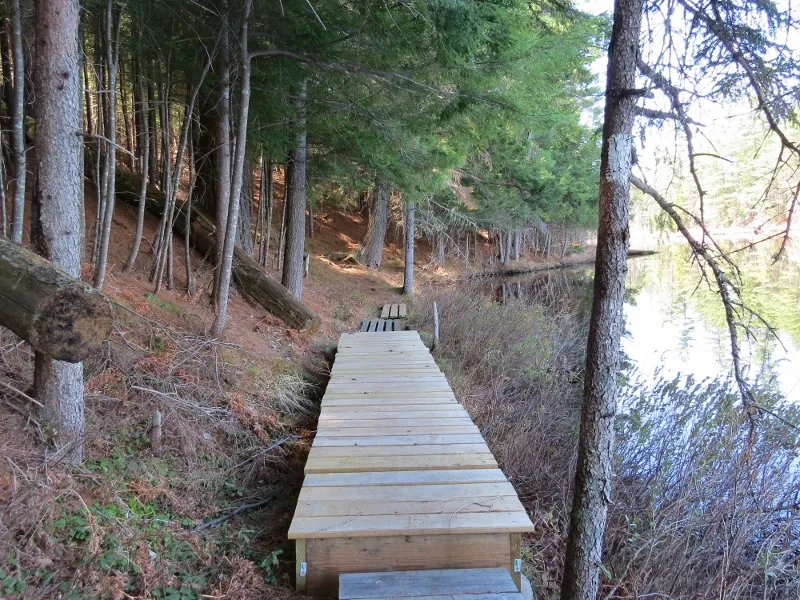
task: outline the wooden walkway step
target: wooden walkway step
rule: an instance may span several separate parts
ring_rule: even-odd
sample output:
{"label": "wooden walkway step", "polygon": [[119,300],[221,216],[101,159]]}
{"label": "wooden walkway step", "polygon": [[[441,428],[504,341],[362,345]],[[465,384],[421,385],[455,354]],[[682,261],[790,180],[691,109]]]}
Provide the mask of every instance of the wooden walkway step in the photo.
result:
{"label": "wooden walkway step", "polygon": [[379,319],[363,320],[360,327],[360,332],[379,332],[400,330],[401,324],[398,320],[394,319],[393,320]]}
{"label": "wooden walkway step", "polygon": [[382,308],[381,315],[381,319],[404,319],[407,315],[407,305],[403,302],[398,304],[385,304]]}
{"label": "wooden walkway step", "polygon": [[363,572],[501,568],[519,586],[519,573],[515,561],[520,555],[520,533],[533,530],[531,521],[467,412],[457,401],[442,372],[415,331],[382,331],[342,334],[323,403],[316,436],[304,470],[306,475],[288,537],[297,541],[298,588],[313,595],[336,596],[340,574]]}
{"label": "wooden walkway step", "polygon": [[341,574],[339,581],[339,600],[398,600],[402,599],[435,600],[523,600],[508,571],[503,568],[476,568],[395,572]]}

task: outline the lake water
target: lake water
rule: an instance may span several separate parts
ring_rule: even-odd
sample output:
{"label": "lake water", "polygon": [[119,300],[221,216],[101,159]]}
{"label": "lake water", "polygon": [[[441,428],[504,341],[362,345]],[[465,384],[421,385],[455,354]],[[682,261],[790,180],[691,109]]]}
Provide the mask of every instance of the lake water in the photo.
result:
{"label": "lake water", "polygon": [[[660,377],[671,379],[679,375],[693,377],[695,381],[729,375],[731,371],[730,340],[719,297],[700,277],[689,251],[683,244],[659,248],[658,255],[629,259],[625,310],[626,330],[622,345],[628,363],[626,371],[629,377],[644,382],[655,381]],[[763,317],[774,329],[774,336],[754,317],[747,322],[754,337],[748,337],[741,329],[742,357],[749,363],[748,376],[751,381],[783,395],[791,402],[800,404],[800,262],[788,256],[773,264],[774,247],[760,246],[734,254],[741,272],[743,297],[747,306]],[[577,297],[587,314],[591,304],[591,269],[578,269],[568,272],[550,273],[513,279],[498,291],[499,295],[535,297],[539,302],[554,302],[565,293]]]}

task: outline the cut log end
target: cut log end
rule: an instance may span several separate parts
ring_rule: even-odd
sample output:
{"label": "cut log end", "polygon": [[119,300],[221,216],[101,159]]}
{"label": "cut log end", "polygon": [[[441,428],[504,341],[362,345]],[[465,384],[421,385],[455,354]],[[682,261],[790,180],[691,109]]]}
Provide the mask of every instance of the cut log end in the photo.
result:
{"label": "cut log end", "polygon": [[40,352],[54,359],[70,362],[79,362],[101,350],[104,342],[110,336],[113,325],[113,317],[109,302],[97,293],[83,289],[80,284],[59,290],[41,310],[32,329],[31,345]]}
{"label": "cut log end", "polygon": [[80,362],[101,349],[103,343],[110,335],[113,325],[113,316],[110,302],[90,286],[64,272],[33,252],[6,239],[0,237],[0,326],[5,326],[32,346],[36,351],[49,358],[69,362]]}

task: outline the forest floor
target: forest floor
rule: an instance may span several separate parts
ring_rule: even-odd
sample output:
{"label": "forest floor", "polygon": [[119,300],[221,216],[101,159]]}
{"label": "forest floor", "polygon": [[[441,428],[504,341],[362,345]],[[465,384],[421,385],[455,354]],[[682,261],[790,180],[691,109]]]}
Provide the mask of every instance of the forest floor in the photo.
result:
{"label": "forest floor", "polygon": [[[220,340],[206,338],[214,316],[209,300],[213,274],[211,264],[192,254],[196,293],[187,295],[182,242],[175,237],[174,289],[163,289],[156,298],[148,278],[156,219],[147,219],[141,254],[133,272],[121,272],[135,232],[135,208],[119,202],[115,215],[105,292],[123,306],[106,353],[86,362],[87,448],[83,467],[67,470],[46,459],[45,437],[26,396],[32,390],[33,356],[8,330],[0,331],[0,484],[0,597],[39,598],[287,598],[292,596],[293,550],[286,536],[299,488],[333,349],[340,332],[354,330],[362,319],[376,316],[382,304],[402,300],[403,252],[390,231],[381,269],[371,271],[355,264],[328,260],[324,255],[353,251],[365,233],[366,223],[362,216],[333,212],[315,214],[315,236],[307,241],[311,259],[310,275],[304,281],[304,303],[322,317],[323,327],[315,334],[298,333],[235,291],[229,305],[229,326]],[[453,259],[445,269],[434,265],[429,246],[418,242],[416,277],[418,296],[439,292],[464,275],[462,259]],[[157,408],[163,415],[163,453],[156,457],[151,438],[151,419]],[[87,232],[92,232],[94,208],[92,192],[87,189]],[[250,508],[211,527],[202,524],[242,507]],[[90,280],[92,267],[86,265],[83,278]],[[477,256],[488,256],[488,244]]]}

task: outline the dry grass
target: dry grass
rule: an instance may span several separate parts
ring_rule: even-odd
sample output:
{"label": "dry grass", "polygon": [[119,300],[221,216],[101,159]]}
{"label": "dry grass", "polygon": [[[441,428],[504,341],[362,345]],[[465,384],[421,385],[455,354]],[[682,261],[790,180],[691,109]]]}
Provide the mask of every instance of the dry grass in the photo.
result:
{"label": "dry grass", "polygon": [[[190,600],[204,594],[217,598],[287,598],[294,593],[275,584],[290,585],[293,564],[285,534],[301,479],[301,466],[308,448],[303,433],[316,416],[316,380],[311,371],[324,375],[324,361],[302,367],[285,360],[255,356],[234,344],[176,330],[122,309],[118,311],[116,329],[103,355],[86,362],[87,458],[82,468],[67,470],[47,459],[33,407],[9,389],[29,390],[32,379],[31,352],[5,331],[0,339],[2,365],[0,393],[0,433],[4,459],[0,467],[0,596],[27,598],[162,598]],[[229,508],[275,496],[265,508],[247,513],[199,533],[195,525],[224,513]],[[150,440],[152,414],[158,409],[163,414],[163,456],[154,456]]]}
{"label": "dry grass", "polygon": [[[753,430],[732,393],[725,391],[725,383],[676,380],[641,386],[627,384],[622,391],[624,409],[618,420],[619,441],[613,503],[609,513],[600,596],[604,600],[706,598],[786,600],[800,598],[800,439],[795,431],[774,420],[759,421]],[[497,294],[487,282],[468,289],[442,290],[416,302],[413,313],[415,326],[426,333],[432,331],[432,301],[438,302],[442,337],[435,356],[516,488],[537,529],[524,540],[525,569],[539,598],[558,598],[564,554],[582,394],[582,375],[586,330],[579,313],[585,298],[577,290],[553,289],[563,284],[558,277],[528,286],[520,301],[512,288]],[[800,408],[783,405],[779,399],[763,393],[759,400],[792,422],[800,420]],[[506,298],[502,304],[491,300],[497,296]]]}
{"label": "dry grass", "polygon": [[581,379],[585,348],[584,327],[569,306],[547,312],[540,306],[529,306],[521,302],[494,303],[485,285],[479,284],[467,289],[441,291],[416,302],[413,311],[415,326],[424,331],[432,332],[432,301],[437,301],[441,325],[441,341],[436,353],[437,361],[446,373],[457,396],[467,408],[531,514],[537,531],[526,539],[526,559],[528,574],[539,591],[552,591],[557,587],[561,569],[564,530],[568,519],[568,477],[574,462],[582,390]]}

